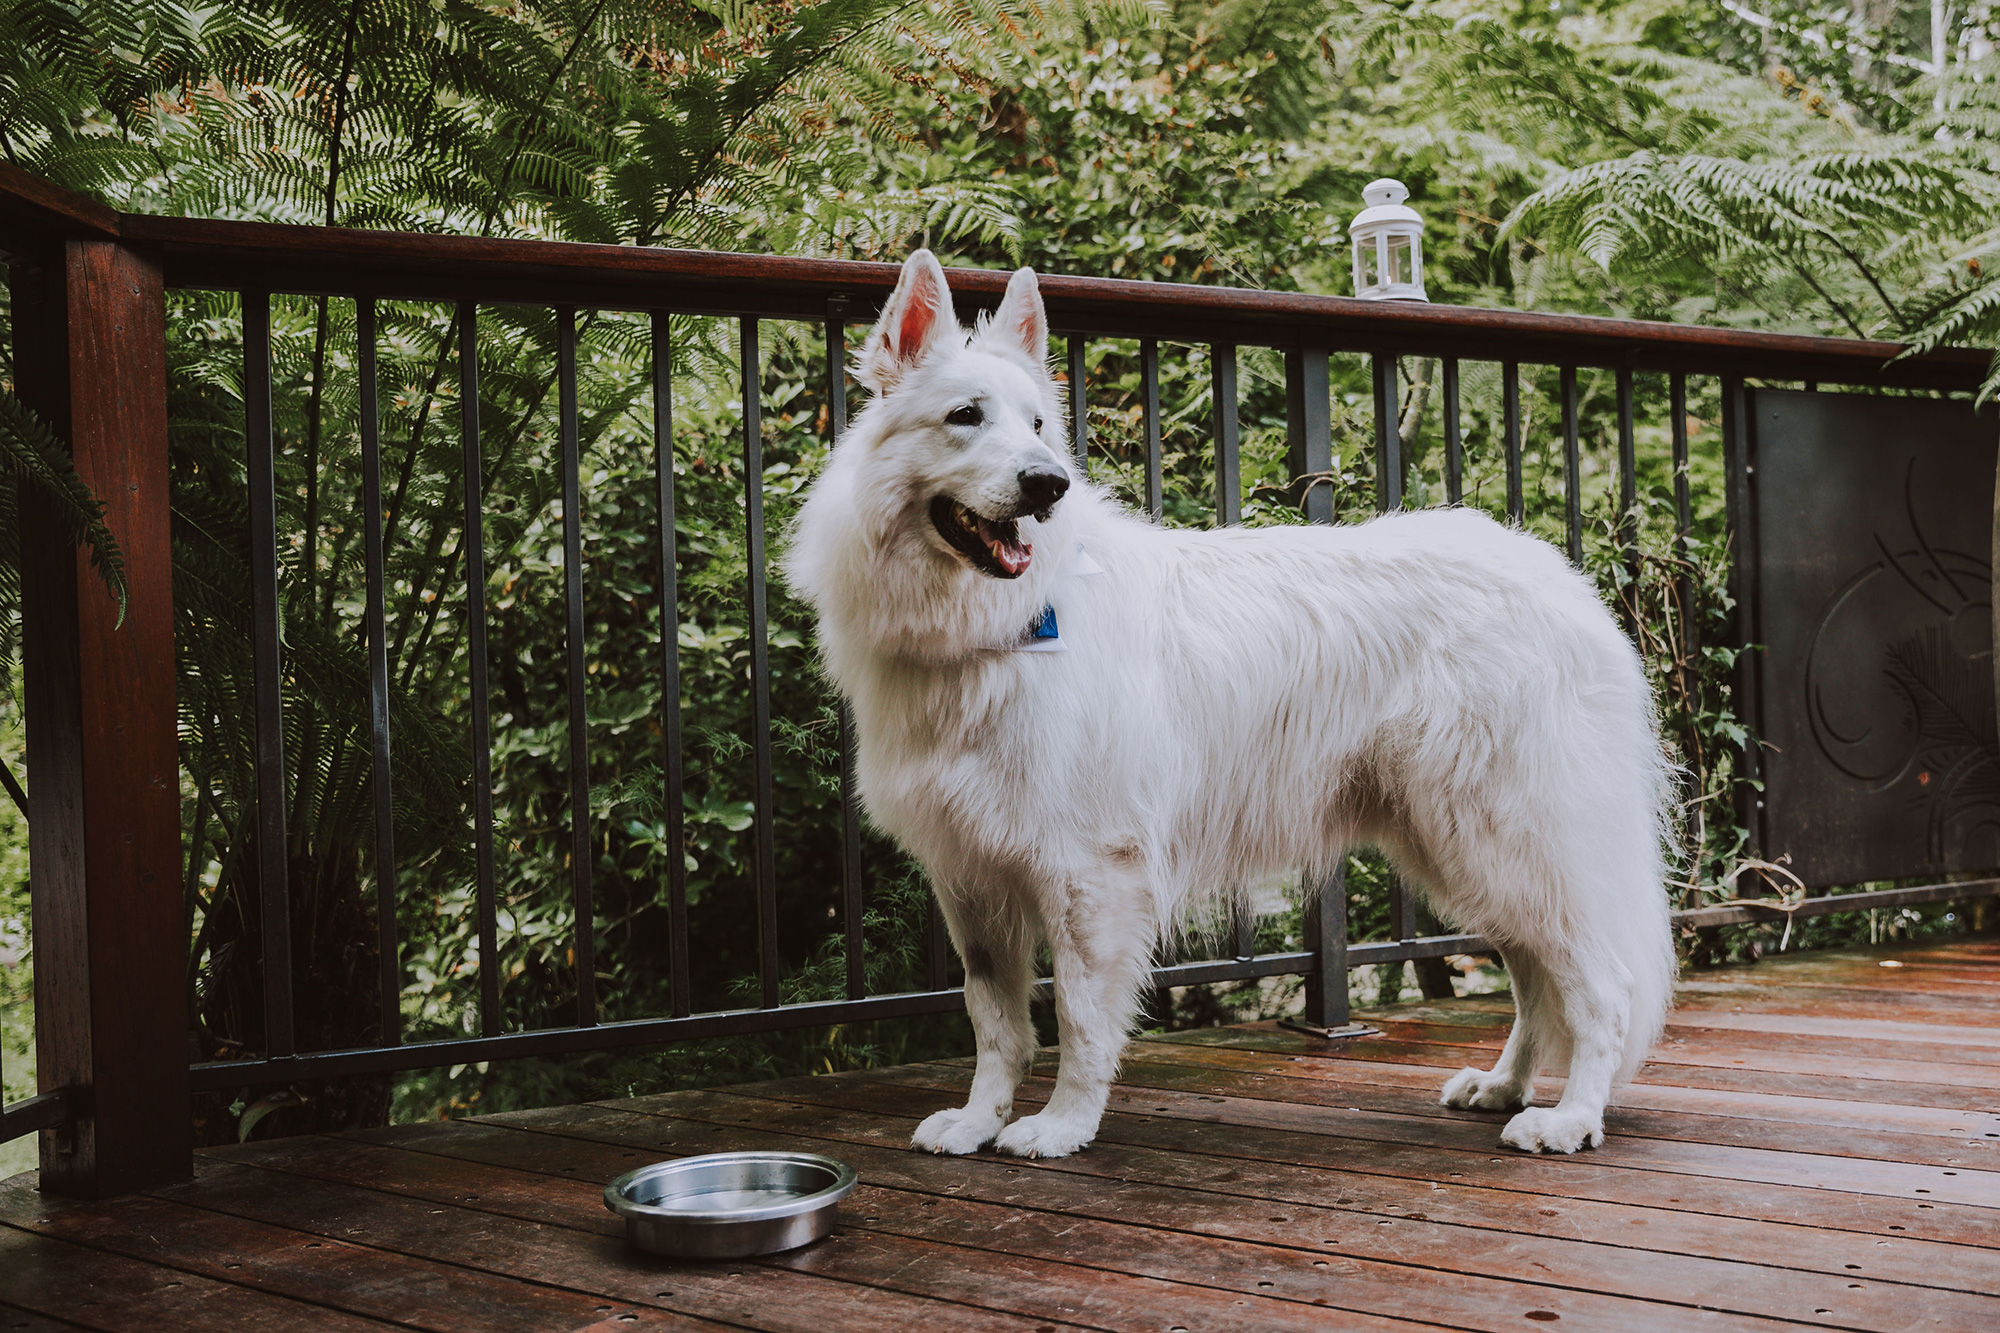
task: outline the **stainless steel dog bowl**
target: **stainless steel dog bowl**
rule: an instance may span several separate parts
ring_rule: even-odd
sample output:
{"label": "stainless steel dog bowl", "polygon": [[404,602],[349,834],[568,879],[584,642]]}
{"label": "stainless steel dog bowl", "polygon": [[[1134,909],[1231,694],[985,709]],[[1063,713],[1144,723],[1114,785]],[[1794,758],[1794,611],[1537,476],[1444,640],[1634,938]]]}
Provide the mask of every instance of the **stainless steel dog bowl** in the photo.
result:
{"label": "stainless steel dog bowl", "polygon": [[826,1236],[833,1226],[837,1204],[854,1190],[858,1178],[853,1168],[830,1157],[804,1153],[738,1152],[706,1155],[648,1165],[620,1176],[604,1189],[606,1206],[625,1220],[628,1238],[635,1247],[654,1254],[696,1258],[738,1258],[792,1249]]}

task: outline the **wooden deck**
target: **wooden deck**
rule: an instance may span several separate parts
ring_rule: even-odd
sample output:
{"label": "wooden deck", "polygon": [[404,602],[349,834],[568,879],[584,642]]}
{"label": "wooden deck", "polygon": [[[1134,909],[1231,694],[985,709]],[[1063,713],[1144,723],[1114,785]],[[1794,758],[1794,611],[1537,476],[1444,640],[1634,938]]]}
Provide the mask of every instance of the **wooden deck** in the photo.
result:
{"label": "wooden deck", "polygon": [[[1692,975],[1658,1055],[1611,1116],[1605,1146],[1569,1159],[1529,1158],[1497,1147],[1498,1115],[1442,1110],[1435,1093],[1446,1071],[1492,1058],[1509,1020],[1504,996],[1377,1011],[1381,1036],[1332,1045],[1260,1024],[1135,1043],[1097,1145],[1067,1161],[931,1158],[904,1147],[917,1118],[956,1101],[969,1070],[950,1062],[206,1151],[194,1182],[104,1206],[43,1199],[29,1174],[0,1185],[0,1330],[511,1329],[1049,1329],[1248,1330],[1415,1327],[1730,1330],[1805,1325],[1863,1330],[2000,1330],[2000,940],[1798,957]],[[693,1152],[761,1146],[823,1150],[855,1163],[863,1180],[833,1237],[805,1250],[750,1263],[676,1264],[631,1255],[599,1196],[603,1181],[639,1162]]]}

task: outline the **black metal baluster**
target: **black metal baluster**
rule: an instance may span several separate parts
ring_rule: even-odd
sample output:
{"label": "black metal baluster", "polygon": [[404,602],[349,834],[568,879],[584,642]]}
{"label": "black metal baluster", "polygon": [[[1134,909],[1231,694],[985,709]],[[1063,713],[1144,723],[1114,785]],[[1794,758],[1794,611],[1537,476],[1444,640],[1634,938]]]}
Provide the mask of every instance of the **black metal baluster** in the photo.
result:
{"label": "black metal baluster", "polygon": [[589,750],[582,542],[582,502],[580,490],[580,444],[578,422],[575,311],[563,306],[555,310],[558,336],[558,381],[563,517],[567,660],[572,895],[575,923],[573,943],[577,976],[577,1024],[584,1028],[597,1023],[595,972],[594,897],[592,878],[593,850],[589,790]]}
{"label": "black metal baluster", "polygon": [[487,643],[487,577],[484,557],[482,495],[484,480],[478,397],[479,383],[476,304],[459,304],[461,429],[467,604],[467,640],[469,661],[475,827],[476,893],[480,958],[480,1015],[482,1036],[500,1034],[499,984],[501,968],[498,952],[490,707]]}
{"label": "black metal baluster", "polygon": [[1230,343],[1212,346],[1212,413],[1216,458],[1216,526],[1234,526],[1241,522],[1241,498],[1236,347]]}
{"label": "black metal baluster", "polygon": [[928,911],[926,928],[927,944],[927,988],[933,991],[946,989],[948,982],[948,967],[949,945],[948,930],[934,893],[928,900]]}
{"label": "black metal baluster", "polygon": [[392,771],[384,575],[384,549],[377,362],[377,310],[374,298],[363,296],[356,300],[360,439],[363,471],[365,598],[364,618],[370,670],[371,766],[373,804],[380,1018],[380,1045],[400,1045],[400,959],[396,857],[394,848]]}
{"label": "black metal baluster", "polygon": [[1323,1029],[1345,1028],[1351,1021],[1348,989],[1347,902],[1345,887],[1345,858],[1330,872],[1308,870],[1302,878],[1304,929],[1307,945],[1317,958],[1317,966],[1306,974],[1303,1019],[1306,1024]]}
{"label": "black metal baluster", "polygon": [[1562,366],[1559,372],[1564,455],[1566,539],[1567,554],[1572,564],[1582,567],[1582,540],[1581,481],[1578,427],[1578,396],[1576,370],[1574,366]]}
{"label": "black metal baluster", "polygon": [[1384,512],[1399,510],[1403,504],[1403,463],[1398,417],[1399,406],[1396,358],[1388,353],[1376,353],[1372,355],[1377,474],[1376,478],[1377,508]]}
{"label": "black metal baluster", "polygon": [[1518,364],[1510,361],[1503,364],[1503,441],[1506,471],[1506,501],[1508,522],[1518,525],[1524,523],[1525,516],[1523,486],[1522,445],[1522,423]]}
{"label": "black metal baluster", "polygon": [[282,706],[282,642],[276,512],[270,347],[270,294],[246,291],[243,296],[245,434],[252,608],[259,890],[266,1055],[281,1056],[295,1054],[285,766]]}
{"label": "black metal baluster", "polygon": [[1633,371],[1621,366],[1616,373],[1616,385],[1619,443],[1619,507],[1618,532],[1622,558],[1628,567],[1636,570],[1638,530]]}
{"label": "black metal baluster", "polygon": [[1692,526],[1687,424],[1686,376],[1676,371],[1670,377],[1670,404],[1678,551],[1682,555]]}
{"label": "black metal baluster", "polygon": [[1088,441],[1087,398],[1085,384],[1085,368],[1086,340],[1080,333],[1067,336],[1068,388],[1072,450],[1080,475],[1088,477]]}
{"label": "black metal baluster", "polygon": [[1144,440],[1145,444],[1145,503],[1148,512],[1157,520],[1163,516],[1162,449],[1158,355],[1157,343],[1153,340],[1142,340],[1140,349]]}
{"label": "black metal baluster", "polygon": [[[1671,429],[1676,521],[1675,555],[1684,559],[1688,554],[1692,522],[1687,429],[1686,381],[1684,373],[1675,372],[1669,377]],[[1684,662],[1692,663],[1699,648],[1692,579],[1682,570],[1677,571],[1674,582],[1674,602],[1679,614],[1679,657]]]}
{"label": "black metal baluster", "polygon": [[1460,389],[1459,360],[1453,356],[1443,360],[1442,390],[1445,444],[1446,448],[1445,468],[1446,499],[1448,504],[1457,505],[1463,501],[1463,453],[1460,408]]}
{"label": "black metal baluster", "polygon": [[[1315,958],[1305,977],[1305,1022],[1321,1028],[1342,1027],[1349,1021],[1346,949],[1346,907],[1344,865],[1329,876],[1317,876],[1309,870],[1302,879],[1305,945]],[[1287,356],[1286,370],[1289,465],[1294,476],[1328,476],[1332,471],[1329,353],[1324,347],[1303,346]],[[1311,523],[1332,523],[1334,488],[1330,482],[1312,484],[1302,498],[1304,512]]]}
{"label": "black metal baluster", "polygon": [[780,1003],[780,966],[775,871],[775,825],[764,520],[762,487],[761,384],[758,319],[747,317],[740,321],[740,365],[743,414],[743,446],[752,686],[752,718],[755,776],[755,886],[759,932],[759,970],[762,1008],[774,1008]]}
{"label": "black metal baluster", "polygon": [[[1731,556],[1731,590],[1737,610],[1731,641],[1747,649],[1738,655],[1733,686],[1738,715],[1754,734],[1762,729],[1759,662],[1761,655],[1746,646],[1763,643],[1756,573],[1758,565],[1758,501],[1744,380],[1732,376],[1721,379],[1722,442],[1724,459],[1727,538]],[[1745,854],[1762,857],[1766,842],[1762,830],[1761,753],[1754,740],[1741,748],[1736,815],[1740,825],[1750,831]],[[1738,884],[1740,897],[1762,896],[1762,877],[1748,875]]]}
{"label": "black metal baluster", "polygon": [[657,310],[651,314],[653,373],[653,426],[656,460],[661,657],[661,722],[666,758],[663,798],[667,831],[671,1002],[675,1018],[691,1013],[685,855],[684,848],[683,745],[678,668],[678,601],[676,515],[673,458],[671,329],[669,313]]}
{"label": "black metal baluster", "polygon": [[1310,478],[1300,498],[1301,510],[1310,523],[1332,523],[1334,490],[1329,478],[1332,471],[1329,356],[1326,348],[1301,346],[1286,355],[1286,391],[1288,467],[1293,479]]}
{"label": "black metal baluster", "polygon": [[[850,1000],[866,996],[864,868],[855,761],[856,740],[850,708],[844,699],[838,702],[842,845],[842,892],[845,936],[846,994]],[[832,442],[837,448],[847,426],[844,323],[836,318],[825,325],[829,419]]]}
{"label": "black metal baluster", "polygon": [[1239,960],[1246,960],[1256,957],[1256,915],[1246,897],[1239,893],[1231,902],[1231,920],[1234,957]]}

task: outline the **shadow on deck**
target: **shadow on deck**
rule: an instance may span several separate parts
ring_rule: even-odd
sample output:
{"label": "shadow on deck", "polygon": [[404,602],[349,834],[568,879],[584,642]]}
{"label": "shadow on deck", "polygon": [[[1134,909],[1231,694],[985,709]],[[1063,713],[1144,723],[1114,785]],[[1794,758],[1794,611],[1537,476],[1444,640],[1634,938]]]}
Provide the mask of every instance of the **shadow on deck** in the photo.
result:
{"label": "shadow on deck", "polygon": [[[970,1071],[949,1062],[203,1151],[195,1181],[104,1206],[42,1199],[28,1174],[0,1186],[0,1329],[528,1329],[745,1328],[781,1330],[1044,1328],[1251,1330],[1403,1327],[1649,1329],[2000,1329],[2000,941],[1960,939],[1934,946],[1798,956],[1691,975],[1656,1056],[1610,1116],[1605,1146],[1570,1159],[1528,1158],[1497,1147],[1500,1115],[1440,1109],[1435,1094],[1446,1072],[1496,1054],[1510,1017],[1505,996],[1384,1009],[1368,1016],[1382,1036],[1333,1044],[1256,1024],[1134,1043],[1097,1145],[1067,1161],[931,1158],[904,1147],[917,1118],[956,1101]],[[603,1181],[639,1162],[694,1152],[762,1147],[827,1151],[856,1165],[863,1181],[826,1242],[759,1262],[673,1263],[631,1255],[599,1196]]]}

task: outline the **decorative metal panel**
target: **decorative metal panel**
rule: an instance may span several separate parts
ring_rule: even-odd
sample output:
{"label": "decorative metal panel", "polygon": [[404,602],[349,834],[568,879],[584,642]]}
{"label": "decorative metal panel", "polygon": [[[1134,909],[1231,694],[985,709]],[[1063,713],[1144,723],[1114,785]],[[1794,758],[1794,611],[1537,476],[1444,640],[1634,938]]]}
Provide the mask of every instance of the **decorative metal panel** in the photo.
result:
{"label": "decorative metal panel", "polygon": [[1752,640],[1764,646],[1755,664],[1758,727],[1765,742],[1762,841],[1766,857],[1790,856],[1790,868],[1811,887],[2000,867],[2000,744],[1996,744],[1990,567],[1996,451],[1996,418],[1963,402],[1753,389],[1748,406],[1754,532],[1746,550]]}

